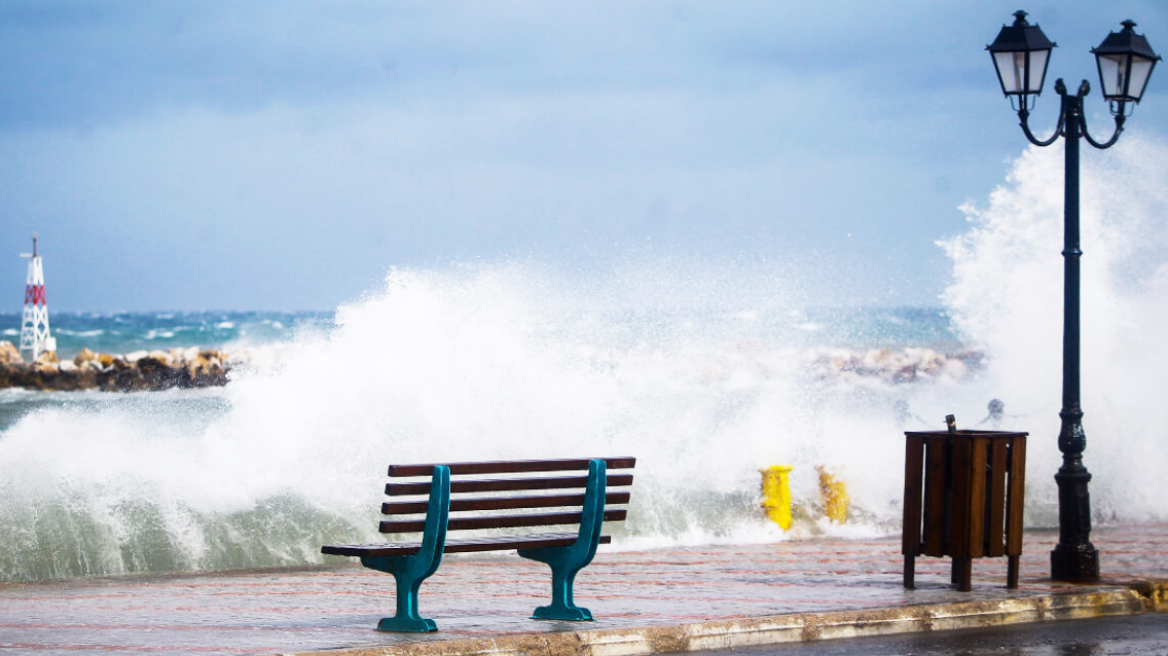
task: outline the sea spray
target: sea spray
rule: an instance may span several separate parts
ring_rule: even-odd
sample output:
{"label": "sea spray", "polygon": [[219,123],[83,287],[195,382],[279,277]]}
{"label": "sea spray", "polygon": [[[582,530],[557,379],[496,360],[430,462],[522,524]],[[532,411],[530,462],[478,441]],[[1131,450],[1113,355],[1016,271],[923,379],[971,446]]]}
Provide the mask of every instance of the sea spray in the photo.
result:
{"label": "sea spray", "polygon": [[[321,562],[317,550],[323,542],[373,539],[385,468],[389,462],[627,454],[639,457],[637,490],[622,541],[626,546],[781,538],[757,507],[760,466],[791,463],[796,496],[815,498],[814,466],[826,462],[844,473],[863,519],[848,530],[891,530],[896,515],[901,439],[893,407],[907,396],[922,414],[928,389],[957,389],[961,381],[939,372],[907,387],[873,376],[841,380],[807,365],[821,360],[820,326],[829,322],[800,310],[780,273],[765,266],[673,262],[631,265],[600,281],[572,281],[531,262],[391,272],[384,289],[337,311],[333,329],[301,331],[273,365],[237,370],[227,388],[106,396],[61,396],[14,421],[0,439],[0,508],[10,529],[0,550],[0,577],[19,580],[138,571],[212,570]],[[894,310],[865,315],[864,341],[901,326]]]}
{"label": "sea spray", "polygon": [[[1082,400],[1087,446],[1083,461],[1094,476],[1091,491],[1096,521],[1163,519],[1168,511],[1155,484],[1168,464],[1168,434],[1155,416],[1163,395],[1168,349],[1162,328],[1168,318],[1168,147],[1155,139],[1131,135],[1107,153],[1092,152],[1083,161],[1081,197],[1082,256]],[[1014,163],[1007,183],[994,191],[986,208],[965,207],[972,229],[942,244],[954,261],[954,282],[943,295],[955,328],[966,341],[983,347],[991,358],[984,375],[973,385],[1005,400],[1010,427],[1031,432],[1028,455],[1028,522],[1048,525],[1056,522],[1056,490],[1051,479],[1062,460],[1056,444],[1061,400],[1063,269],[1063,177],[1061,148],[1030,148]]]}

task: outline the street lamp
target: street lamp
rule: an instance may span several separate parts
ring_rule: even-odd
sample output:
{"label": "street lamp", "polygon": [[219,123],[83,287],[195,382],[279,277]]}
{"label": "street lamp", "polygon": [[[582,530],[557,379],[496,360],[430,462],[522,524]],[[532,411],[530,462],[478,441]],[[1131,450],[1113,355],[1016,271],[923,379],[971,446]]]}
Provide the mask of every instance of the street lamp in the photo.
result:
{"label": "street lamp", "polygon": [[1080,309],[1079,168],[1079,137],[1098,149],[1107,149],[1118,141],[1130,106],[1139,103],[1158,57],[1152,50],[1145,37],[1134,32],[1135,22],[1123,21],[1123,31],[1110,33],[1100,46],[1091,51],[1096,57],[1102,90],[1115,119],[1115,132],[1106,142],[1097,141],[1089,134],[1083,112],[1083,100],[1091,89],[1085,79],[1075,94],[1069,94],[1062,79],[1056,80],[1055,89],[1062,99],[1056,132],[1046,141],[1036,138],[1028,124],[1029,110],[1041,92],[1051,51],[1055,46],[1038,27],[1027,22],[1025,11],[1017,11],[1014,24],[1003,28],[989,49],[1004,93],[1014,103],[1027,139],[1037,146],[1050,146],[1061,136],[1065,138],[1064,267],[1064,303],[1062,421],[1058,444],[1064,461],[1055,476],[1059,498],[1059,542],[1051,554],[1052,578],[1059,581],[1090,582],[1099,580],[1098,552],[1090,542],[1091,518],[1088,484],[1092,477],[1081,461],[1086,444],[1080,399]]}

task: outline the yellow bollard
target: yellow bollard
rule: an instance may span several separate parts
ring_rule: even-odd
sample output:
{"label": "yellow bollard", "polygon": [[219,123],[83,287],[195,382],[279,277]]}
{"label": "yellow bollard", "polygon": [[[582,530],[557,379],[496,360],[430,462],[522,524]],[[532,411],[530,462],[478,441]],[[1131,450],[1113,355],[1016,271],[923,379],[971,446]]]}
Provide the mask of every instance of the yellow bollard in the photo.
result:
{"label": "yellow bollard", "polygon": [[792,524],[791,507],[791,496],[789,484],[789,474],[792,469],[792,466],[778,465],[759,470],[762,475],[762,493],[763,499],[761,506],[766,509],[769,519],[785,530],[789,530]]}
{"label": "yellow bollard", "polygon": [[846,484],[831,474],[827,473],[823,465],[819,465],[815,468],[819,475],[819,483],[821,498],[827,516],[831,521],[842,524],[846,522],[849,502],[849,498],[846,488]]}

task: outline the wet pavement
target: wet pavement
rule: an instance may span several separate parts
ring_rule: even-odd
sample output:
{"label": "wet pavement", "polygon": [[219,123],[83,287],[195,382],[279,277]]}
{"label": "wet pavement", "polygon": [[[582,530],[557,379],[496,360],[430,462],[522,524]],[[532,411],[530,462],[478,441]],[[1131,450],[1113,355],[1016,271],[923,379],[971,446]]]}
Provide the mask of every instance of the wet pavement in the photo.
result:
{"label": "wet pavement", "polygon": [[[1156,608],[1168,579],[1168,524],[1096,528],[1091,539],[1101,553],[1102,584],[1078,587],[1049,581],[1049,553],[1058,538],[1054,531],[1027,531],[1018,590],[1005,589],[1006,558],[980,559],[973,563],[973,592],[961,593],[949,586],[949,559],[917,558],[916,590],[903,589],[899,535],[876,539],[813,538],[754,545],[671,548],[640,551],[603,551],[576,579],[576,603],[591,609],[598,621],[581,623],[528,620],[533,607],[546,603],[550,587],[547,567],[510,554],[447,556],[438,572],[422,585],[420,612],[438,622],[437,634],[382,634],[373,629],[380,617],[394,614],[393,578],[352,564],[325,568],[200,575],[112,578],[0,587],[0,654],[266,654],[364,648],[364,653],[420,653],[424,647],[445,654],[490,653],[584,653],[596,655],[659,652],[763,642],[780,625],[798,640],[853,634],[840,628],[835,634],[822,627],[871,627],[883,621],[887,631],[945,628],[944,617],[961,616],[983,624],[1104,614],[1128,614]],[[538,648],[502,647],[534,636],[544,636]],[[574,646],[562,646],[567,635]]]}

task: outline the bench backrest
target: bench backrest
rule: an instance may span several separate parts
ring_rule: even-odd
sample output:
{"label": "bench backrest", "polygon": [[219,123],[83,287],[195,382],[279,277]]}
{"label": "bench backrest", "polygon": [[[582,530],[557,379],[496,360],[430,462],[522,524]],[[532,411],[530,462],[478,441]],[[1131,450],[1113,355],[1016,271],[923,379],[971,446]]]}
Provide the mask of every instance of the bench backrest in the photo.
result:
{"label": "bench backrest", "polygon": [[[450,514],[447,527],[449,531],[578,525],[581,520],[590,459],[564,459],[458,463],[445,463],[450,473]],[[387,483],[386,493],[391,499],[383,504],[382,511],[386,516],[379,526],[381,533],[410,533],[423,531],[434,464],[390,465],[390,478],[425,478],[421,480]],[[633,477],[629,471],[635,466],[635,457],[603,458],[607,467],[604,521],[623,521],[626,517],[628,505]]]}

